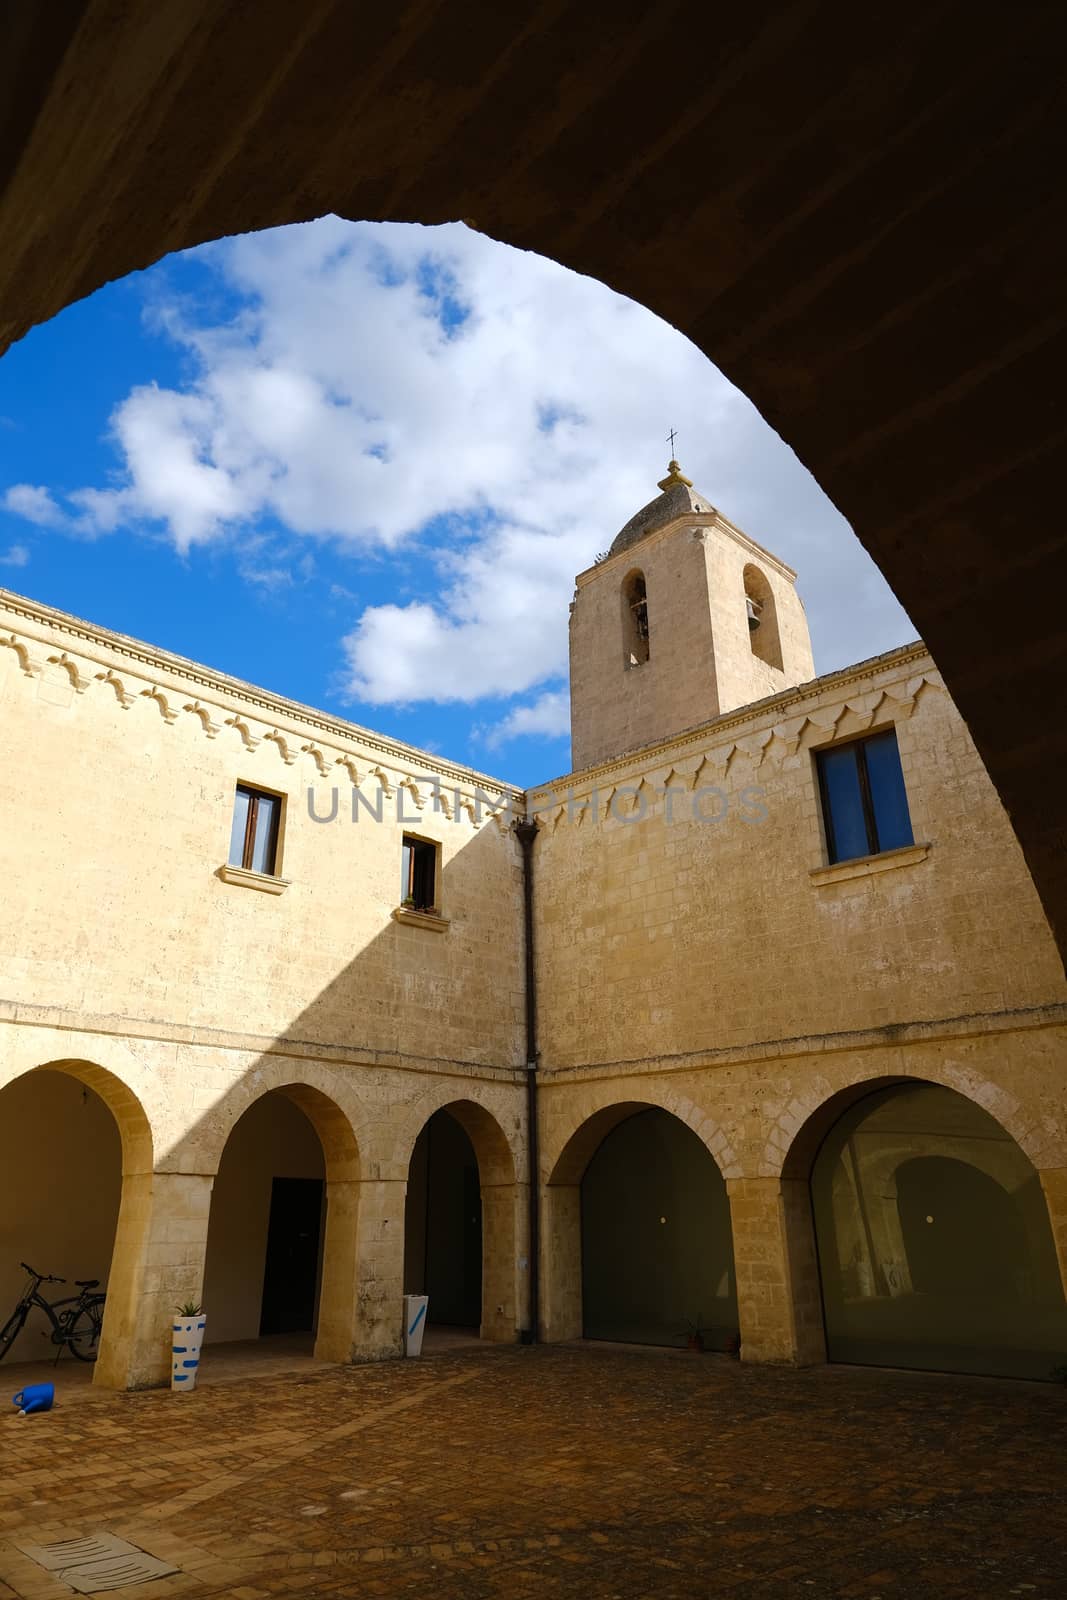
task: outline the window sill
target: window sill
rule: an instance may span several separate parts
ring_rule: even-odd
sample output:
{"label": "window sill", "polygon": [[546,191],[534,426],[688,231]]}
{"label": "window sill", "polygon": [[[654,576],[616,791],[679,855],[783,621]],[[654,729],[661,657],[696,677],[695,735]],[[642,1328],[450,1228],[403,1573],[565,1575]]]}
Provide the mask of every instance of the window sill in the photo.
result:
{"label": "window sill", "polygon": [[216,874],[223,882],[252,889],[271,894],[278,895],[290,886],[291,881],[227,864],[220,867]]}
{"label": "window sill", "polygon": [[402,906],[394,909],[392,913],[393,920],[412,926],[430,929],[439,932],[443,932],[450,926],[450,920],[435,911],[420,911]]}
{"label": "window sill", "polygon": [[817,887],[872,875],[895,868],[918,863],[927,857],[930,847],[928,843],[907,846],[873,855],[840,862],[812,870],[810,874],[813,885]]}

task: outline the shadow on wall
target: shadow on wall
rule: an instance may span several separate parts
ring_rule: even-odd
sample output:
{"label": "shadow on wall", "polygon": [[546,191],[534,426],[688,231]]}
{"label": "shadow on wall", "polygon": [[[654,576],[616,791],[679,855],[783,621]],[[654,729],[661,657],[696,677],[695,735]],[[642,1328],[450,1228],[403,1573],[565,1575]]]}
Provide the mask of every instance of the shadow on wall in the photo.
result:
{"label": "shadow on wall", "polygon": [[[412,1151],[434,1115],[448,1105],[453,1116],[434,1125],[465,1140],[473,1162],[447,1168],[461,1185],[458,1196],[441,1187],[424,1261],[447,1313],[470,1311],[487,1338],[515,1340],[524,1322],[527,1272],[517,1250],[527,1204],[521,1152],[525,1102],[522,1069],[521,864],[514,838],[489,821],[446,858],[439,875],[440,927],[397,919],[384,908],[379,931],[260,1054],[213,1049],[197,1067],[196,1100],[205,1107],[169,1147],[157,1129],[154,1173],[149,1138],[129,1131],[140,1106],[127,1086],[89,1062],[56,1062],[15,1079],[2,1094],[0,1200],[5,1254],[50,1271],[110,1280],[98,1380],[116,1386],[162,1382],[169,1373],[169,1322],[176,1303],[204,1292],[210,1340],[242,1339],[298,1325],[317,1328],[316,1354],[336,1361],[400,1353],[407,1189]],[[239,947],[246,1004],[233,1029],[255,1036],[257,999],[269,995],[274,975],[300,958],[290,908],[305,886],[295,883],[278,897],[224,885],[206,914],[218,917],[217,961],[232,962]],[[483,1223],[485,1260],[473,1282],[471,1249],[457,1248],[452,1229],[473,1207]],[[0,1261],[0,1291],[12,1305],[24,1276]],[[38,1359],[40,1333],[26,1329],[18,1355]],[[249,932],[240,946],[228,921],[236,909]],[[457,1043],[470,1038],[483,1051],[479,1059],[462,1058]],[[279,1304],[278,1284],[292,1285],[297,1305]],[[147,946],[165,933],[145,925],[135,934]],[[400,901],[400,832],[393,866]],[[336,948],[345,937],[334,921],[329,936]],[[476,1026],[491,1004],[496,1022]],[[96,929],[101,948],[108,948],[107,928]],[[416,1201],[425,1226],[425,1193]]]}

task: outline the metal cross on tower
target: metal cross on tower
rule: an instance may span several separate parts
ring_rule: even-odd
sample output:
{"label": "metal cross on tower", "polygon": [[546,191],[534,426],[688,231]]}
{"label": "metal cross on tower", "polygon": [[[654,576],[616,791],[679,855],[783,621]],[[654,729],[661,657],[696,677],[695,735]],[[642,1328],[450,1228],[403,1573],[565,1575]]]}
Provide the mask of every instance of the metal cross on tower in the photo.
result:
{"label": "metal cross on tower", "polygon": [[671,459],[673,460],[675,456],[674,442],[676,437],[676,431],[672,428],[669,433],[668,437],[670,445],[671,455]]}

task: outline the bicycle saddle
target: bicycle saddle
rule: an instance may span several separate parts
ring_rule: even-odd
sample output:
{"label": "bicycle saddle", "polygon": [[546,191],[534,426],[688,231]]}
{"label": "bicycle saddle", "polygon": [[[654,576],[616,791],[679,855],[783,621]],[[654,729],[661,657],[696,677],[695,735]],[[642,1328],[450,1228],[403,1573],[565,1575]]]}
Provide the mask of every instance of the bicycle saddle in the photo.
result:
{"label": "bicycle saddle", "polygon": [[88,1288],[96,1288],[99,1284],[100,1280],[96,1279],[91,1280],[75,1280],[75,1284],[77,1287]]}

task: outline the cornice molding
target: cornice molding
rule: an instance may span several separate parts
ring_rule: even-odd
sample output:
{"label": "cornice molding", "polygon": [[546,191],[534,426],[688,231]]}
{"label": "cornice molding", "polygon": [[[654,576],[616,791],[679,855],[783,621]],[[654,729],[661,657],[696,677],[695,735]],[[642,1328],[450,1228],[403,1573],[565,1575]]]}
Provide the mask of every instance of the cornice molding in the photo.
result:
{"label": "cornice molding", "polygon": [[144,1019],[128,1015],[73,1011],[63,1007],[30,1004],[0,997],[0,1026],[29,1027],[65,1034],[101,1036],[126,1043],[136,1041],[258,1056],[278,1056],[378,1070],[390,1069],[436,1077],[451,1075],[502,1083],[524,1084],[526,1076],[526,1065],[507,1066],[459,1058],[418,1056],[398,1049],[380,1049],[368,1045],[299,1039],[288,1035],[241,1033],[209,1026],[191,1025],[166,1018]]}
{"label": "cornice molding", "polygon": [[830,1033],[775,1038],[746,1044],[711,1047],[680,1053],[561,1066],[541,1065],[537,1074],[543,1088],[603,1079],[664,1075],[733,1067],[776,1067],[787,1060],[838,1053],[898,1048],[944,1041],[986,1037],[997,1034],[1067,1028],[1067,1003],[1051,1002],[1040,1006],[946,1017]]}
{"label": "cornice molding", "polygon": [[[389,797],[398,785],[406,785],[421,810],[433,793],[435,778],[442,790],[442,808],[452,813],[463,810],[475,821],[474,795],[478,791],[505,806],[522,807],[524,792],[512,785],[203,666],[188,659],[92,624],[0,588],[0,645],[13,649],[24,677],[36,681],[51,665],[62,669],[79,697],[97,682],[110,685],[121,708],[128,711],[141,697],[154,701],[165,723],[172,726],[183,712],[197,716],[206,737],[214,740],[225,727],[235,727],[248,751],[266,740],[274,742],[287,766],[306,754],[321,779],[342,770],[355,786],[361,777],[376,776]],[[455,806],[450,790],[459,790],[461,802]]]}
{"label": "cornice molding", "polygon": [[768,759],[776,764],[803,748],[811,748],[843,735],[862,732],[879,718],[899,721],[909,716],[924,685],[946,692],[927,649],[920,640],[880,656],[796,686],[649,745],[638,747],[597,765],[566,774],[546,784],[532,786],[527,795],[529,806],[543,817],[550,813],[554,827],[567,797],[596,790],[608,804],[621,780],[655,775],[667,783],[673,775],[693,788],[705,764],[721,779],[738,754],[750,755],[758,768]]}

